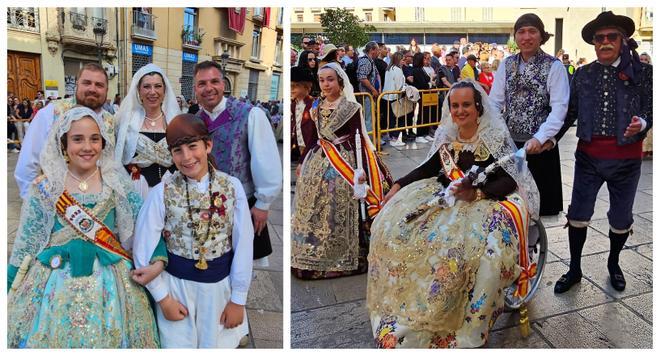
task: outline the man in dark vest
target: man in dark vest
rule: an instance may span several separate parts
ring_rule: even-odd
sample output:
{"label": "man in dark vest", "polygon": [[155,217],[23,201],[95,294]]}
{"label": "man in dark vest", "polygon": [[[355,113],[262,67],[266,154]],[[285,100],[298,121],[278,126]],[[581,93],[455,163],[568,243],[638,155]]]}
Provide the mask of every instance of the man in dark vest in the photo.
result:
{"label": "man in dark vest", "polygon": [[268,266],[267,256],[272,253],[267,224],[270,205],[279,195],[282,187],[282,168],[275,138],[270,123],[263,110],[233,97],[223,98],[224,82],[220,65],[212,61],[205,61],[197,64],[194,69],[194,85],[196,97],[200,105],[200,110],[196,115],[206,123],[213,140],[212,154],[219,170],[235,177],[241,181],[250,207],[255,232],[254,243],[254,254],[255,264],[259,266]]}
{"label": "man in dark vest", "polygon": [[619,255],[627,240],[633,223],[632,209],[640,176],[643,140],[652,124],[652,66],[640,62],[636,52],[637,44],[631,37],[635,30],[633,19],[607,11],[600,14],[582,29],[582,37],[584,41],[595,46],[597,60],[577,69],[572,81],[569,109],[563,128],[557,135],[557,141],[577,119],[577,135],[579,139],[575,155],[576,159],[572,197],[567,216],[569,233],[570,269],[555,284],[555,293],[564,293],[581,280],[582,274],[580,262],[583,247],[598,192],[603,183],[607,183],[610,207],[608,212],[610,249],[607,265],[612,287],[618,291],[623,291],[626,285],[625,278],[619,264]]}
{"label": "man in dark vest", "polygon": [[545,31],[543,23],[537,15],[529,13],[518,18],[514,26],[515,40],[521,52],[505,59],[499,67],[489,96],[497,109],[502,111],[512,137],[519,148],[525,146],[528,154],[528,165],[540,192],[540,216],[556,215],[563,210],[561,175],[559,150],[554,141],[554,137],[562,127],[568,106],[569,94],[569,84],[565,68],[557,58],[542,51],[540,46],[549,40],[550,34]]}

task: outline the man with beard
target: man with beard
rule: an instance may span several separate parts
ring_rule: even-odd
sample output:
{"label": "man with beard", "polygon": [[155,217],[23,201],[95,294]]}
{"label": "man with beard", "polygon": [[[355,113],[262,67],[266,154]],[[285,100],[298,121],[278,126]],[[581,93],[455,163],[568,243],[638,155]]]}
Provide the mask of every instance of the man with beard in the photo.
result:
{"label": "man with beard", "polygon": [[197,64],[194,69],[194,85],[196,97],[200,105],[200,111],[195,115],[205,121],[213,142],[212,154],[219,170],[237,178],[241,181],[247,197],[252,216],[255,234],[254,239],[254,260],[257,265],[266,266],[268,262],[267,258],[272,252],[267,225],[268,214],[270,205],[280,193],[282,186],[282,168],[274,135],[270,123],[263,110],[232,97],[223,98],[224,82],[220,65],[212,61],[205,61]]}
{"label": "man with beard", "polygon": [[571,202],[567,213],[570,260],[569,271],[556,282],[554,289],[555,293],[564,293],[581,280],[582,273],[580,260],[597,195],[603,183],[607,183],[610,207],[608,213],[610,249],[607,264],[611,286],[618,291],[624,291],[626,282],[619,264],[619,255],[632,231],[633,217],[633,206],[641,171],[642,142],[652,125],[653,95],[653,71],[651,66],[641,62],[636,52],[637,44],[631,37],[635,31],[635,23],[631,18],[607,12],[601,13],[581,30],[584,42],[594,45],[597,60],[581,67],[576,71],[571,83],[569,109],[562,129],[556,136],[557,141],[577,119],[578,143],[575,154],[575,164],[574,181]]}
{"label": "man with beard", "polygon": [[52,101],[45,107],[40,109],[30,124],[30,128],[25,135],[22,147],[15,170],[15,176],[21,197],[25,199],[32,181],[40,174],[39,157],[53,123],[74,105],[83,105],[93,110],[106,124],[111,133],[114,140],[114,117],[108,112],[104,110],[103,106],[107,99],[108,85],[108,77],[103,67],[96,63],[88,63],[81,68],[77,75],[75,99],[64,99]]}

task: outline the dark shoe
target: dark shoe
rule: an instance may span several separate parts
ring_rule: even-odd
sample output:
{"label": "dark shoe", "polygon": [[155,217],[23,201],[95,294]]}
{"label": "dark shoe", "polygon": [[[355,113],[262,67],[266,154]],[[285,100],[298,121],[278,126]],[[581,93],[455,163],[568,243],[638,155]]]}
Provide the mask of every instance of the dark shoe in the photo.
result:
{"label": "dark shoe", "polygon": [[567,291],[574,285],[581,281],[582,275],[580,274],[576,276],[572,275],[568,273],[561,276],[559,280],[555,283],[554,292],[556,294],[561,294]]}
{"label": "dark shoe", "polygon": [[618,271],[614,271],[614,273],[610,273],[610,282],[613,288],[616,290],[621,292],[625,289],[626,283],[623,273],[619,268]]}

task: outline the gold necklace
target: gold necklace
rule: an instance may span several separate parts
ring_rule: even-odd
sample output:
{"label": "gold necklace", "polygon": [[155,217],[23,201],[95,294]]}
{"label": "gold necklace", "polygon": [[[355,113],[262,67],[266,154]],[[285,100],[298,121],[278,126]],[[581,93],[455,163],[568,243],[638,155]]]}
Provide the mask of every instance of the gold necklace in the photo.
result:
{"label": "gold necklace", "polygon": [[97,167],[95,171],[86,178],[82,179],[73,174],[70,170],[67,170],[70,176],[74,179],[79,182],[78,187],[78,188],[81,192],[85,193],[89,187],[87,181],[91,178],[97,173],[99,168]]}
{"label": "gold necklace", "polygon": [[161,110],[161,112],[156,118],[152,118],[148,117],[145,113],[145,119],[147,119],[150,125],[150,126],[155,127],[157,123],[164,115],[164,114]]}

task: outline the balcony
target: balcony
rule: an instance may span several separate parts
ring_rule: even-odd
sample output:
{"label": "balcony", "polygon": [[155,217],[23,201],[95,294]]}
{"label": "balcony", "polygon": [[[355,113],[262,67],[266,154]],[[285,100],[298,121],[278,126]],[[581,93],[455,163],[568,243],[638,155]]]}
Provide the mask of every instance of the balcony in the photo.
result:
{"label": "balcony", "polygon": [[184,26],[181,33],[182,43],[182,48],[198,51],[201,49],[201,45],[205,32],[203,32],[203,29],[194,29],[189,26]]}
{"label": "balcony", "polygon": [[256,22],[263,23],[264,19],[264,9],[262,8],[253,8],[252,19]]}
{"label": "balcony", "polygon": [[102,34],[103,38],[101,47],[107,51],[106,55],[113,57],[116,48],[110,41],[108,25],[108,20],[101,18],[89,16],[88,15],[74,12],[65,13],[63,10],[60,14],[61,23],[60,28],[61,41],[62,45],[70,48],[82,53],[90,52],[90,48],[97,49],[95,34]]}
{"label": "balcony", "polygon": [[37,9],[32,7],[24,8],[18,7],[20,8],[7,8],[7,25],[8,29],[18,30],[36,33],[39,33],[39,14]]}
{"label": "balcony", "polygon": [[156,17],[154,15],[144,12],[138,10],[134,10],[132,18],[131,35],[132,38],[137,39],[149,41],[153,41],[157,40],[157,36],[155,30],[155,21]]}

